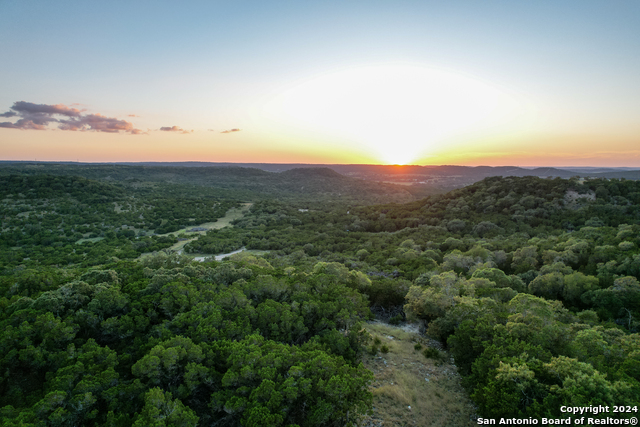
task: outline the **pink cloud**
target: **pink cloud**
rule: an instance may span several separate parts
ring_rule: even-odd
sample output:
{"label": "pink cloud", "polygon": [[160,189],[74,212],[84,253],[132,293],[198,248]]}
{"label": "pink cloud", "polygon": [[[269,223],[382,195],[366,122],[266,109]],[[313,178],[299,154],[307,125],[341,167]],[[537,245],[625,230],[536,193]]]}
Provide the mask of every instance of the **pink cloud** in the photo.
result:
{"label": "pink cloud", "polygon": [[132,123],[114,118],[107,117],[100,114],[83,114],[83,110],[68,107],[62,104],[53,105],[37,104],[23,101],[19,101],[14,103],[10,110],[0,115],[2,117],[20,117],[15,123],[5,122],[0,123],[0,127],[25,130],[47,130],[47,126],[51,123],[58,123],[58,129],[69,131],[89,131],[113,133],[126,132],[124,133],[139,134],[143,132],[134,128]]}

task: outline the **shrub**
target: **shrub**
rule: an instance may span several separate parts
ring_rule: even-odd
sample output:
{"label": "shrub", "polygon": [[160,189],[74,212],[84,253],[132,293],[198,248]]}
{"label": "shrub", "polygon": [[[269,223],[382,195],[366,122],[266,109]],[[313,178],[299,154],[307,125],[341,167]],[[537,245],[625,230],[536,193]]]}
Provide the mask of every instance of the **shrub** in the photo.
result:
{"label": "shrub", "polygon": [[389,319],[389,324],[393,325],[397,325],[401,323],[403,319],[403,318],[401,314],[399,314]]}
{"label": "shrub", "polygon": [[444,353],[437,349],[432,347],[428,347],[423,351],[423,356],[424,354],[425,358],[432,359],[438,362],[443,362],[445,361],[445,357]]}

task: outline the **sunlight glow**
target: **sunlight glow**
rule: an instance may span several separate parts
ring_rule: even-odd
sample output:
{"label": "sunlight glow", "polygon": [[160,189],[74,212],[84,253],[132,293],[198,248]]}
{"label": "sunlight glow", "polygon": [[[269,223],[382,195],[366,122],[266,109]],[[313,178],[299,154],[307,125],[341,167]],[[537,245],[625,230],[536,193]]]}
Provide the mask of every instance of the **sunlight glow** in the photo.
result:
{"label": "sunlight glow", "polygon": [[314,77],[293,85],[268,101],[263,110],[272,121],[330,139],[343,141],[349,145],[356,145],[384,163],[405,164],[440,149],[448,138],[495,129],[515,119],[518,115],[518,102],[506,90],[471,77],[443,69],[400,64],[355,67]]}

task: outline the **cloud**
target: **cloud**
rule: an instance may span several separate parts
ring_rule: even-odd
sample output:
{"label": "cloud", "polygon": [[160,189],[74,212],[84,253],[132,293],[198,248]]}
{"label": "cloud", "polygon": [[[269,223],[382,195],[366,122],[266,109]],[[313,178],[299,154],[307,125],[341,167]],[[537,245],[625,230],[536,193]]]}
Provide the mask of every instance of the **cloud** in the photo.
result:
{"label": "cloud", "polygon": [[134,129],[133,124],[124,120],[120,120],[115,118],[111,118],[98,114],[90,114],[67,120],[59,120],[60,124],[58,128],[62,130],[79,131],[92,131],[112,133],[117,133],[121,131],[133,133]]}
{"label": "cloud", "polygon": [[208,129],[208,131],[212,132],[216,130],[213,129]]}
{"label": "cloud", "polygon": [[15,123],[5,122],[0,123],[0,127],[27,130],[46,130],[49,123],[58,123],[58,129],[69,131],[90,131],[112,133],[124,132],[134,134],[140,134],[144,132],[134,128],[131,122],[108,117],[98,114],[83,114],[84,110],[68,107],[62,104],[52,105],[38,104],[22,101],[18,101],[13,104],[9,111],[0,115],[2,117],[20,117]]}
{"label": "cloud", "polygon": [[223,131],[220,133],[228,133],[237,132],[241,131],[241,129],[235,128],[232,129]]}
{"label": "cloud", "polygon": [[134,114],[131,114],[127,115],[127,117],[141,117],[139,116]]}
{"label": "cloud", "polygon": [[26,130],[30,129],[31,130],[46,130],[46,124],[39,124],[35,123],[31,120],[23,119],[19,119],[16,123],[6,122],[1,122],[0,127]]}
{"label": "cloud", "polygon": [[184,134],[188,134],[193,132],[193,130],[190,131],[186,130],[183,129],[177,126],[174,126],[170,127],[162,127],[158,130],[162,131],[173,132],[178,132]]}
{"label": "cloud", "polygon": [[48,116],[56,114],[72,117],[77,117],[81,115],[81,110],[74,108],[70,108],[62,104],[53,105],[41,104],[36,104],[23,101],[19,101],[14,103],[14,105],[10,108],[22,115],[33,115]]}

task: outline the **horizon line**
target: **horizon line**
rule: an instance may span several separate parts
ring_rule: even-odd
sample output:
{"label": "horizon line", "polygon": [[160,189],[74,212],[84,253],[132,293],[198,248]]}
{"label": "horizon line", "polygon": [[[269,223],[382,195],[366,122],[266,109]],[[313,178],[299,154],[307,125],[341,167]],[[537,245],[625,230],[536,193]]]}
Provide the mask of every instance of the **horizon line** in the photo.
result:
{"label": "horizon line", "polygon": [[214,164],[235,164],[258,165],[294,165],[317,166],[385,166],[408,167],[444,167],[449,166],[474,168],[483,167],[497,168],[512,167],[524,169],[552,168],[561,169],[578,169],[582,168],[597,169],[636,169],[640,170],[640,166],[591,166],[587,165],[575,166],[559,166],[555,165],[535,166],[522,166],[510,164],[493,166],[484,164],[472,165],[450,164],[390,164],[358,163],[316,163],[294,162],[261,162],[205,161],[198,160],[176,161],[157,161],[153,160],[145,161],[101,161],[57,160],[0,160],[0,163],[36,163],[65,164],[114,164],[112,165],[123,164],[166,163],[175,164],[193,163]]}

